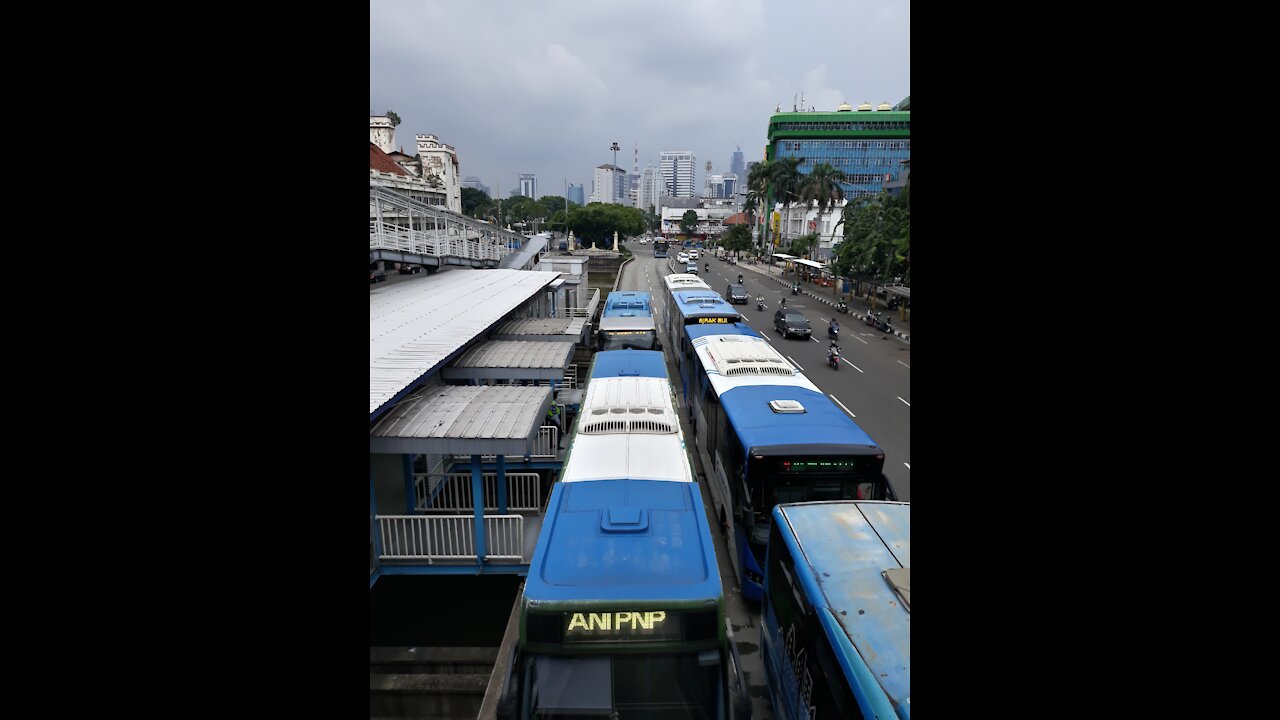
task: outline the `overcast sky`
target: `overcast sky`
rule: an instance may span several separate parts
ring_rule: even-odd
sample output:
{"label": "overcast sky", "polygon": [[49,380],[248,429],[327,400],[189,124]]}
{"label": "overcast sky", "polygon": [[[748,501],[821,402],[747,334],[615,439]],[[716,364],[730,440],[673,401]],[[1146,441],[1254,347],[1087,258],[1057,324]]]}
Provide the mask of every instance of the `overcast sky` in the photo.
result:
{"label": "overcast sky", "polygon": [[734,149],[741,147],[745,162],[763,159],[769,117],[778,105],[789,112],[802,92],[805,106],[832,112],[840,102],[895,105],[910,93],[910,0],[444,0],[370,0],[370,114],[394,110],[403,121],[396,129],[396,144],[413,155],[416,133],[431,133],[457,150],[462,177],[477,175],[493,195],[508,196],[523,171],[538,176],[538,195],[564,195],[565,179],[591,193],[594,167],[614,162],[610,144],[618,142],[617,164],[631,173],[637,146],[641,171],[665,150],[694,152],[700,191],[707,160],[717,173],[728,173]]}

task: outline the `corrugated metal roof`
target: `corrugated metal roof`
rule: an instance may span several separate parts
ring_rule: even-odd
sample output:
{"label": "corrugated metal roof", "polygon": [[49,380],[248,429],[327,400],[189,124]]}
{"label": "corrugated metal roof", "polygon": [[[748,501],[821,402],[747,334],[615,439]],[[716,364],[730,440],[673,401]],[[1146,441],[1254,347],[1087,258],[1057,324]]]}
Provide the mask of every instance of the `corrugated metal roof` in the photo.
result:
{"label": "corrugated metal roof", "polygon": [[551,402],[551,388],[545,387],[433,386],[387,412],[370,430],[370,452],[392,454],[495,454],[520,455],[529,452]]}
{"label": "corrugated metal roof", "polygon": [[370,411],[371,415],[443,362],[508,313],[535,295],[557,277],[557,273],[499,269],[483,270],[457,269],[414,282],[396,283],[370,292]]}
{"label": "corrugated metal roof", "polygon": [[496,340],[482,343],[467,350],[452,366],[459,368],[553,368],[565,369],[574,350],[573,342],[547,342]]}
{"label": "corrugated metal roof", "polygon": [[449,367],[442,370],[441,375],[445,380],[462,379],[513,379],[524,380],[533,379],[561,380],[572,359],[575,346],[573,342],[560,342],[496,340],[478,344],[466,350],[461,357]]}
{"label": "corrugated metal roof", "polygon": [[572,318],[525,318],[505,321],[495,327],[494,335],[534,335],[567,334]]}

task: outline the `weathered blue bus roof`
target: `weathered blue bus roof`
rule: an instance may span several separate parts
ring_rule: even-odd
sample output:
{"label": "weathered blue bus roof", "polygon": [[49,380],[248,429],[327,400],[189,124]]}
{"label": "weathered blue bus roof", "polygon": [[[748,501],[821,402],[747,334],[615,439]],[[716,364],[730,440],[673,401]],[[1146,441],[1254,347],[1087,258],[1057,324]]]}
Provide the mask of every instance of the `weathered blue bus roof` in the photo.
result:
{"label": "weathered blue bus roof", "polygon": [[722,588],[698,484],[618,479],[571,483],[555,483],[531,563],[524,594],[531,601],[652,600],[682,601],[721,598]]}
{"label": "weathered blue bus roof", "polygon": [[646,291],[614,291],[607,296],[605,308],[602,312],[602,317],[651,316],[651,294]]}
{"label": "weathered blue bus roof", "polygon": [[729,303],[712,290],[702,289],[690,289],[688,290],[678,290],[672,293],[676,305],[680,314],[684,317],[696,317],[700,316],[741,318],[739,312]]}
{"label": "weathered blue bus roof", "polygon": [[627,349],[596,352],[590,372],[590,378],[629,376],[648,377],[657,377],[666,380],[668,376],[662,353],[657,351]]}
{"label": "weathered blue bus roof", "polygon": [[[720,400],[744,448],[751,450],[759,450],[771,446],[800,445],[853,445],[878,447],[873,439],[822,393],[792,385],[752,385],[730,389],[721,395]],[[768,403],[774,400],[795,400],[805,407],[804,413],[774,413]]]}
{"label": "weathered blue bus roof", "polygon": [[[783,533],[796,565],[798,579],[815,606],[830,611],[817,613],[823,625],[837,638],[843,637],[863,660],[901,718],[910,720],[910,612],[882,574],[886,570],[910,567],[910,504],[904,503],[857,501],[778,504],[773,511],[774,522],[790,528],[793,534]],[[838,658],[850,685],[866,687],[867,673],[857,674],[844,657]],[[807,566],[801,567],[802,556]]]}

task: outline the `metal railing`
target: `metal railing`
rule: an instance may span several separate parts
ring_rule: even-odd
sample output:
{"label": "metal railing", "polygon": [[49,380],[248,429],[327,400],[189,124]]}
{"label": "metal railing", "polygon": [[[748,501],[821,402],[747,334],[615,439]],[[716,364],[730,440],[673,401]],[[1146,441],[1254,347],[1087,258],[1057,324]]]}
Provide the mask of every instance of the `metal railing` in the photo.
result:
{"label": "metal railing", "polygon": [[370,249],[394,250],[436,257],[457,257],[480,261],[499,260],[512,251],[512,247],[521,247],[526,241],[523,235],[412,198],[385,187],[370,183]]}
{"label": "metal railing", "polygon": [[594,317],[595,310],[599,302],[599,288],[593,288],[586,307],[573,307],[567,308],[568,317],[581,317],[590,318]]}
{"label": "metal railing", "polygon": [[[530,455],[531,460],[536,459],[543,460],[556,458],[559,438],[559,428],[555,426],[541,426],[538,436],[535,440],[533,450]],[[456,455],[452,457],[456,463],[470,463],[470,456],[464,455]],[[485,462],[491,462],[496,459],[496,455],[482,455],[481,460]],[[507,455],[510,460],[513,456]]]}
{"label": "metal railing", "polygon": [[[470,473],[451,473],[435,476],[423,473],[415,473],[416,508],[421,511],[441,511],[474,512],[474,505],[472,479]],[[538,512],[541,508],[541,481],[538,473],[506,473],[508,489],[508,512]],[[497,510],[497,473],[482,473],[484,488],[484,511]]]}
{"label": "metal railing", "polygon": [[[425,560],[429,565],[438,560],[477,560],[474,531],[475,518],[470,516],[388,516],[378,515],[377,519],[382,538],[382,560]],[[501,559],[524,560],[523,515],[495,515],[484,516],[486,559]]]}

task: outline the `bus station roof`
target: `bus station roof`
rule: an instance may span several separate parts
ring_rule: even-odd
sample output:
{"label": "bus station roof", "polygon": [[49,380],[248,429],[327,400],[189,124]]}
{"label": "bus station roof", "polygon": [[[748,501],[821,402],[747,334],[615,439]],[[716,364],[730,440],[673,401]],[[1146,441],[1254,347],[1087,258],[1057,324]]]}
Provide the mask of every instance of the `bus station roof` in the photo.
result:
{"label": "bus station roof", "polygon": [[450,366],[441,370],[441,377],[446,380],[489,379],[537,380],[561,380],[573,357],[575,346],[573,342],[546,342],[523,340],[491,340],[473,346],[465,351],[461,357]]}
{"label": "bus station roof", "polygon": [[386,413],[370,430],[370,452],[385,454],[493,454],[522,456],[530,452],[552,399],[551,388],[544,386],[515,387],[511,386],[454,386],[443,385],[424,388]]}
{"label": "bus station roof", "polygon": [[370,420],[408,393],[409,388],[441,367],[488,328],[541,291],[558,277],[559,273],[497,269],[479,270],[451,269],[419,280],[390,284],[370,291]]}

